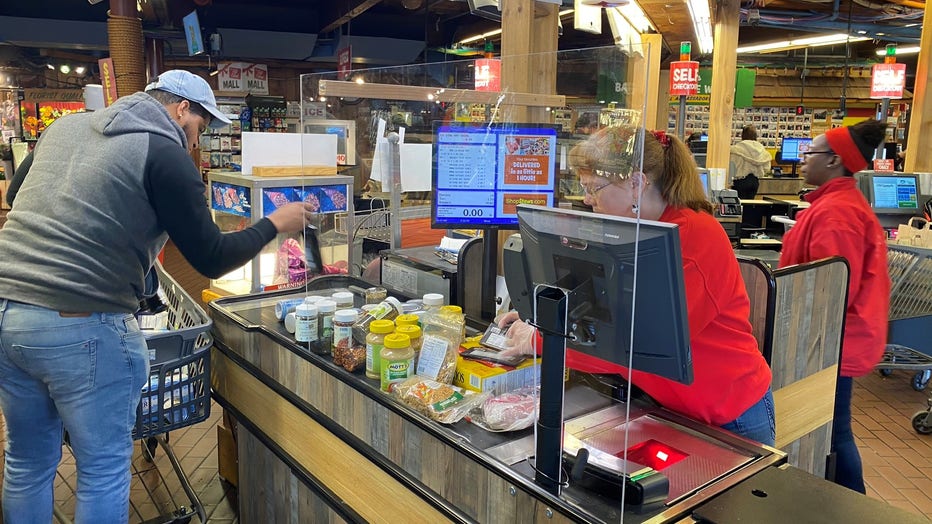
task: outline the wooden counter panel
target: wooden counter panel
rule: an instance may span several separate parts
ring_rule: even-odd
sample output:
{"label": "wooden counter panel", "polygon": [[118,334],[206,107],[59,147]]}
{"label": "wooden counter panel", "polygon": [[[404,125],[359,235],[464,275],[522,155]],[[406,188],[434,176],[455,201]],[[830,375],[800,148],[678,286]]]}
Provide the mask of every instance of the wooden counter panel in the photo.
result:
{"label": "wooden counter panel", "polygon": [[[556,523],[574,521],[553,508],[550,518],[546,516],[549,506],[508,479],[399,413],[394,411],[270,338],[257,332],[247,332],[227,319],[215,318],[215,328],[228,351],[237,355],[288,391],[343,428],[470,518],[483,523],[547,522]],[[295,449],[285,449],[286,453],[302,464],[312,457],[302,455],[312,449],[319,453],[318,438],[307,435],[306,428],[319,426],[313,419],[283,397],[263,384],[215,348],[212,374],[215,391],[250,420],[265,420],[262,429],[274,443],[292,445]],[[368,479],[355,479],[347,484],[362,493],[383,490],[380,482]],[[237,382],[257,383],[263,387],[246,394],[241,384],[231,382],[235,376]],[[373,463],[368,461],[368,468],[375,468],[397,486],[408,489]],[[367,502],[360,500],[349,505],[361,513]],[[406,495],[426,504],[415,492],[404,491]],[[297,420],[285,422],[280,417],[286,412]],[[342,483],[341,474],[334,472],[334,482]],[[354,453],[359,454],[350,445],[342,444]],[[329,481],[323,483],[336,492]],[[314,442],[315,446],[307,447],[306,442]],[[328,451],[327,456],[341,456]],[[433,522],[447,521],[445,517]]]}

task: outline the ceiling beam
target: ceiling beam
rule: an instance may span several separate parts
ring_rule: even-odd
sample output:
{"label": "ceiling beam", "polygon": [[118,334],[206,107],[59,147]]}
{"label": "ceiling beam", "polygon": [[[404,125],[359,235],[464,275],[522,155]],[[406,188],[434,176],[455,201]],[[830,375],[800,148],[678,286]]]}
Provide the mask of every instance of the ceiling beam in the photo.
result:
{"label": "ceiling beam", "polygon": [[357,3],[355,7],[350,8],[347,12],[332,22],[326,25],[320,29],[319,33],[326,33],[338,28],[381,2],[383,0],[362,0]]}

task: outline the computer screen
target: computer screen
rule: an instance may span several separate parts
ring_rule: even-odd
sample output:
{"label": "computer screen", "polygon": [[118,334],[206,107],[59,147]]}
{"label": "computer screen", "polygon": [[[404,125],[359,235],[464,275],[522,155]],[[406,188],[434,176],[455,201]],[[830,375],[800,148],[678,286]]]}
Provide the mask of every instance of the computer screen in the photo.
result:
{"label": "computer screen", "polygon": [[[520,226],[524,272],[506,272],[506,283],[512,300],[522,319],[533,319],[532,299],[515,301],[515,297],[532,297],[536,284],[549,284],[575,291],[574,295],[581,298],[577,308],[573,303],[570,324],[577,326],[566,347],[621,365],[628,366],[633,307],[633,368],[688,384],[693,378],[685,290],[678,227],[668,223],[640,220],[569,210],[520,205],[517,210]],[[637,279],[634,274],[635,252],[637,252]]]}
{"label": "computer screen", "polygon": [[516,209],[518,204],[554,205],[557,173],[557,126],[548,124],[486,123],[438,123],[434,125],[432,184],[434,195],[431,205],[431,226],[436,229],[457,228],[487,229],[491,228],[518,229]]}
{"label": "computer screen", "polygon": [[870,190],[868,198],[872,208],[877,212],[910,214],[919,212],[919,186],[917,174],[888,174],[872,173],[868,185]]}
{"label": "computer screen", "polygon": [[183,24],[187,45],[189,56],[193,56],[205,52],[202,35],[197,12],[196,10],[183,17]]}
{"label": "computer screen", "polygon": [[706,169],[700,169],[699,172],[700,181],[701,181],[704,192],[707,198],[710,198],[709,174]]}
{"label": "computer screen", "polygon": [[812,138],[806,137],[783,137],[778,159],[781,162],[800,162],[802,159],[802,154],[810,149]]}

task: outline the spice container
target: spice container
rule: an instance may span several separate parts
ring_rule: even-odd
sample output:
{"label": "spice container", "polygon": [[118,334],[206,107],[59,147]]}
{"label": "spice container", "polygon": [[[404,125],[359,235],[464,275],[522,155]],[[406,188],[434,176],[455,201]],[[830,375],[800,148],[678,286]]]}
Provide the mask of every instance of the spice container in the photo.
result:
{"label": "spice container", "polygon": [[355,345],[352,336],[352,327],[359,315],[355,309],[337,310],[334,315],[334,328],[332,348],[334,363],[352,372],[366,365],[366,351],[363,345]]}
{"label": "spice container", "polygon": [[317,307],[313,304],[303,303],[295,308],[295,338],[297,342],[306,343],[316,342],[318,337],[318,318]]}
{"label": "spice container", "polygon": [[365,290],[365,300],[367,304],[377,304],[383,301],[387,298],[387,290],[382,287],[372,287]]}
{"label": "spice container", "polygon": [[319,337],[322,353],[327,354],[331,353],[333,337],[333,319],[336,308],[336,302],[328,299],[324,299],[317,302],[318,313]]}
{"label": "spice container", "polygon": [[420,327],[415,325],[404,325],[402,326],[397,326],[395,332],[405,334],[409,336],[411,348],[414,353],[415,363],[420,351],[422,343],[422,331]]}
{"label": "spice container", "polygon": [[394,330],[394,323],[390,320],[373,320],[370,325],[370,331],[365,340],[366,348],[366,377],[380,380],[381,370],[381,366],[380,357],[384,342],[385,335],[392,333]]}
{"label": "spice container", "polygon": [[401,305],[399,301],[393,297],[389,297],[364,313],[355,324],[353,328],[353,336],[356,341],[360,343],[365,343],[366,337],[370,330],[370,325],[373,321],[380,320],[393,320],[401,314]]}
{"label": "spice container", "polygon": [[422,300],[424,309],[429,310],[436,309],[444,305],[444,298],[442,294],[436,293],[430,293],[423,295]]}
{"label": "spice container", "polygon": [[382,391],[389,392],[393,384],[406,380],[412,376],[414,365],[414,353],[411,347],[409,335],[401,333],[392,333],[385,336],[380,354],[381,371],[380,376],[380,387]]}
{"label": "spice container", "polygon": [[352,292],[346,291],[342,291],[333,293],[331,300],[335,301],[337,306],[337,310],[350,309],[354,308],[354,296]]}

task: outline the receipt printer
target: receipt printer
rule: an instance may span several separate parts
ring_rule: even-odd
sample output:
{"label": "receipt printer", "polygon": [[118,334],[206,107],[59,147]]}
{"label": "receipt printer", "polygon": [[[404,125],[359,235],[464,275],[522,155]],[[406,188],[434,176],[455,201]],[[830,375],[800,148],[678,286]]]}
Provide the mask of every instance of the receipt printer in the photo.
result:
{"label": "receipt printer", "polygon": [[718,216],[725,217],[742,217],[742,206],[736,190],[729,189],[713,190],[713,202],[717,207],[716,211]]}

